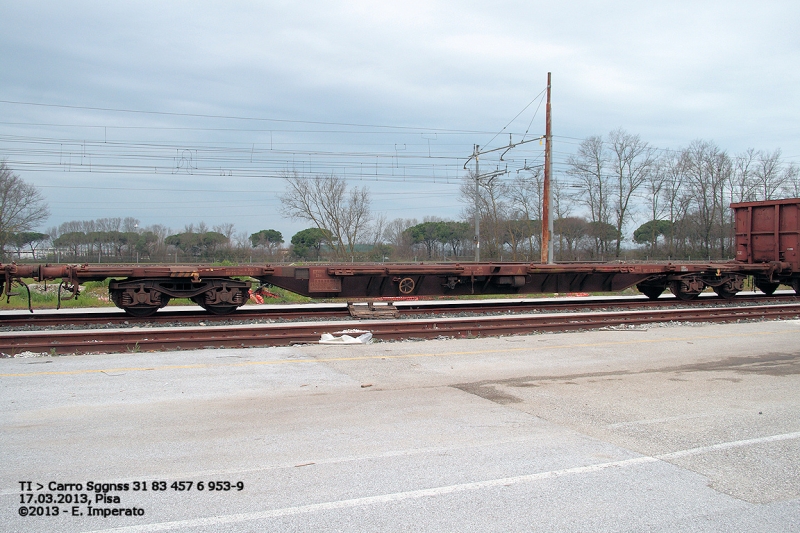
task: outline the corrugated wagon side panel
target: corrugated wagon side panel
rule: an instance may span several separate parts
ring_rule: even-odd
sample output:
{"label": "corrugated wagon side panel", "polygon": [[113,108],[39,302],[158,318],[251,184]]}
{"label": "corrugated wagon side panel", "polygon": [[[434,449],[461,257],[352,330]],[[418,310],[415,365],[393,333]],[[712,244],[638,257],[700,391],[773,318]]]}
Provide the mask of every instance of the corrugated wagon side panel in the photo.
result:
{"label": "corrugated wagon side panel", "polygon": [[779,248],[783,256],[782,260],[793,265],[793,270],[800,270],[800,254],[798,249],[800,244],[800,200],[798,203],[781,205],[779,207],[781,211],[779,232]]}
{"label": "corrugated wagon side panel", "polygon": [[752,207],[735,208],[736,240],[736,260],[744,263],[753,264],[753,259],[751,243],[752,239],[751,227]]}
{"label": "corrugated wagon side panel", "polygon": [[787,199],[770,201],[740,203],[731,205],[735,212],[736,232],[736,260],[745,263],[767,263],[775,261],[789,263],[793,271],[800,272],[800,199]]}
{"label": "corrugated wagon side panel", "polygon": [[752,236],[753,256],[754,262],[764,262],[777,261],[779,256],[778,243],[778,234],[779,210],[777,206],[771,205],[753,207],[752,219]]}

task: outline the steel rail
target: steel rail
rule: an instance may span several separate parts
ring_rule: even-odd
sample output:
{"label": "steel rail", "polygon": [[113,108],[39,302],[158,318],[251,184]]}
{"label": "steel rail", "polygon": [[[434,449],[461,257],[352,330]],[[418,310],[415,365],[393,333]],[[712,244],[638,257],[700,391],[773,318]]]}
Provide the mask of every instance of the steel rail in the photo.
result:
{"label": "steel rail", "polygon": [[354,329],[370,331],[375,339],[384,340],[448,337],[462,338],[590,329],[623,325],[637,325],[658,322],[726,322],[757,319],[764,320],[800,318],[800,303],[772,305],[732,307],[704,307],[611,312],[540,314],[514,314],[501,316],[443,317],[420,319],[340,321],[332,322],[294,322],[278,324],[263,324],[164,328],[160,327],[142,328],[9,332],[0,332],[0,351],[11,356],[24,352],[59,354],[152,351],[181,349],[282,346],[300,343],[316,343],[322,333],[335,333],[341,330]]}
{"label": "steel rail", "polygon": [[[202,310],[175,310],[168,307],[149,317],[143,318],[132,317],[115,308],[108,308],[107,313],[95,309],[82,311],[73,309],[66,312],[38,310],[34,313],[24,312],[0,315],[0,327],[42,327],[108,325],[127,326],[141,324],[211,323],[222,322],[265,320],[296,320],[306,318],[342,318],[350,316],[345,303],[328,303],[326,304],[263,306],[245,306],[228,315],[215,315]],[[394,302],[399,312],[404,315],[458,313],[500,313],[534,311],[541,312],[599,309],[634,309],[682,306],[727,305],[742,303],[771,303],[800,302],[800,296],[792,294],[778,294],[771,296],[756,294],[739,295],[733,300],[720,299],[711,293],[694,300],[686,301],[667,296],[652,301],[641,296],[626,298],[595,298],[584,300],[535,299],[483,300],[457,300],[443,301],[429,300]]]}

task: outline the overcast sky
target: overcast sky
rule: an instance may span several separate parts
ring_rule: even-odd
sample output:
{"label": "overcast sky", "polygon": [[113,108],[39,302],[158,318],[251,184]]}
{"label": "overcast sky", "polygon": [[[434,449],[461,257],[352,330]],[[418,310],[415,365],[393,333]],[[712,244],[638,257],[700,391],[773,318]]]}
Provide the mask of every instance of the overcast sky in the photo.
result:
{"label": "overcast sky", "polygon": [[[473,145],[492,147],[544,134],[543,92],[548,71],[552,73],[554,176],[564,180],[565,160],[583,138],[622,128],[663,149],[678,149],[697,139],[710,140],[733,155],[748,148],[782,150],[784,161],[800,162],[798,88],[800,84],[800,3],[724,1],[622,2],[457,2],[453,1],[353,2],[34,2],[0,2],[0,154],[23,179],[41,188],[53,213],[41,231],[66,221],[131,216],[147,224],[161,223],[179,232],[188,223],[234,223],[238,232],[279,229],[286,240],[309,223],[282,218],[277,197],[284,187],[280,175],[293,171],[306,175],[335,173],[371,190],[375,209],[390,218],[459,217],[458,182]],[[510,152],[505,159],[510,171],[541,163],[542,147],[534,141]],[[482,170],[502,164],[488,155],[481,162]]]}

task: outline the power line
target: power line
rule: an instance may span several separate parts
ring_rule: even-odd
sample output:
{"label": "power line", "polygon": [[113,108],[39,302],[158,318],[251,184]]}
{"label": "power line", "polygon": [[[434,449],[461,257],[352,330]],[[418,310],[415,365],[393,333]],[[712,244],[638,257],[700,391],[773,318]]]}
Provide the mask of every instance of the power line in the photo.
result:
{"label": "power line", "polygon": [[29,102],[6,100],[0,100],[0,103],[54,108],[71,109],[153,115],[160,116],[170,116],[200,118],[208,118],[232,120],[272,122],[283,123],[324,125],[339,126],[377,128],[410,131],[431,131],[429,132],[483,134],[488,133],[474,130],[455,130],[438,128],[384,125],[318,121],[281,119],[271,118],[246,117],[231,115],[221,115],[173,112],[138,110],[119,108],[111,108],[58,104]]}
{"label": "power line", "polygon": [[[512,119],[486,143],[484,144],[484,148],[488,147],[495,138],[505,131],[507,127],[515,121],[523,112],[546,92],[546,89],[541,92],[530,102]],[[523,135],[523,141],[524,139],[524,133]],[[528,131],[526,130],[525,135]]]}

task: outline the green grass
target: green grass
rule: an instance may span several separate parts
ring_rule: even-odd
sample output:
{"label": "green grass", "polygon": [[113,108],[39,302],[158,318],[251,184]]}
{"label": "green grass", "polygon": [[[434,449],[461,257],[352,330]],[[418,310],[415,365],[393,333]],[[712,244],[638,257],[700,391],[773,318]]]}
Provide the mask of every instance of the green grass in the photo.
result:
{"label": "green grass", "polygon": [[[100,282],[87,282],[81,285],[81,292],[77,299],[64,300],[72,294],[62,290],[61,308],[83,308],[114,307],[113,303],[109,301],[108,288],[108,280]],[[57,293],[59,282],[50,282],[46,283],[47,293],[43,291],[45,284],[36,282],[31,279],[22,280],[31,287],[31,304],[34,309],[56,309],[58,302]],[[4,295],[0,300],[0,310],[18,310],[27,309],[28,305],[27,292],[24,287],[15,285],[12,292],[19,294],[8,299]],[[298,295],[276,287],[268,289],[274,294],[278,294],[279,298],[265,298],[265,304],[286,304],[309,303],[315,301],[310,298]],[[191,300],[183,298],[169,300],[169,306],[197,306]]]}
{"label": "green grass", "polygon": [[[62,290],[61,308],[113,307],[115,305],[108,299],[108,281],[103,282],[88,282],[83,285],[81,293],[77,299],[65,300],[71,293]],[[24,282],[29,285],[31,293],[31,306],[35,309],[55,309],[58,304],[58,283],[46,283],[47,291],[44,291],[45,284],[36,282],[27,278]],[[5,297],[0,298],[0,310],[7,310],[28,309],[28,299],[27,292],[24,287],[14,285],[13,292],[18,294],[9,298]]]}

